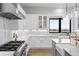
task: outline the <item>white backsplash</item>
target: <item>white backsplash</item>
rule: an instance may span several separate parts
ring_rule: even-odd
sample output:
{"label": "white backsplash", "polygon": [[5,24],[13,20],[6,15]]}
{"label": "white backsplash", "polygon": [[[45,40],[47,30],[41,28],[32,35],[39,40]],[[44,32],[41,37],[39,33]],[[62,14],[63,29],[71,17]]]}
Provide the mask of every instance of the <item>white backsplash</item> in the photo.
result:
{"label": "white backsplash", "polygon": [[9,29],[8,31],[6,27],[7,25],[6,21],[8,20],[2,17],[0,17],[0,45],[1,45],[11,40],[11,38],[10,34],[11,36],[10,32],[11,33]]}

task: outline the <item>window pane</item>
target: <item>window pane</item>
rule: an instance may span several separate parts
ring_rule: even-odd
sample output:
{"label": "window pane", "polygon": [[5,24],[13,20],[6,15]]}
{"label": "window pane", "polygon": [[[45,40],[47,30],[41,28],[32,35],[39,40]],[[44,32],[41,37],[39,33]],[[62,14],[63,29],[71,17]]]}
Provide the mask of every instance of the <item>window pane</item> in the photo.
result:
{"label": "window pane", "polygon": [[50,26],[49,29],[50,27],[50,32],[59,32],[59,20],[51,19],[53,20],[48,21],[50,22]]}
{"label": "window pane", "polygon": [[61,32],[69,32],[70,30],[70,21],[68,20],[61,20]]}

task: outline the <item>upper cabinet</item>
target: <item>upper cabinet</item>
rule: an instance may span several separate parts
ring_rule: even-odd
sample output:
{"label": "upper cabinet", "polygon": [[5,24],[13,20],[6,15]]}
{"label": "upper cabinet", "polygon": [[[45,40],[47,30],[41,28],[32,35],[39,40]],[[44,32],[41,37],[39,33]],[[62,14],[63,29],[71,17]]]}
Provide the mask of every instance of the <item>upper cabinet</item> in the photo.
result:
{"label": "upper cabinet", "polygon": [[39,22],[39,28],[42,29],[46,29],[47,27],[47,16],[38,16]]}
{"label": "upper cabinet", "polygon": [[39,16],[39,28],[42,28],[42,16]]}
{"label": "upper cabinet", "polygon": [[43,16],[43,28],[47,28],[47,16]]}

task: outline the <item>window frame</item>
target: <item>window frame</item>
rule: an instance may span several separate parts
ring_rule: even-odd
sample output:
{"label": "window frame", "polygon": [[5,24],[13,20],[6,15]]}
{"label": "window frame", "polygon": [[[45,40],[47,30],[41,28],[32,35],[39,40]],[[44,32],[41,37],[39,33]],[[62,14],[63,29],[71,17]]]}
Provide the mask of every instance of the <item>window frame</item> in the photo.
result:
{"label": "window frame", "polygon": [[[61,20],[64,18],[49,18],[49,33],[69,33],[67,32],[62,32],[61,29]],[[57,32],[50,32],[50,20],[54,20],[53,19],[59,20],[59,31]],[[69,22],[69,32],[71,32],[71,19]]]}
{"label": "window frame", "polygon": [[[49,33],[59,33],[59,29],[58,27],[58,32],[50,32],[50,20],[54,19],[59,21],[59,18],[49,18]],[[59,24],[59,23],[58,22],[58,24]]]}

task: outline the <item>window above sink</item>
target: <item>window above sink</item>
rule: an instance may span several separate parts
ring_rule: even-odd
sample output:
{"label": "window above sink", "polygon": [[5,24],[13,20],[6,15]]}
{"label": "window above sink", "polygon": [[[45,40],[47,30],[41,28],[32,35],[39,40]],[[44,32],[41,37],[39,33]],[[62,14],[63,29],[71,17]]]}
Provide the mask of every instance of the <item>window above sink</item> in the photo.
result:
{"label": "window above sink", "polygon": [[71,32],[71,20],[65,20],[61,18],[49,18],[49,33],[66,33]]}

